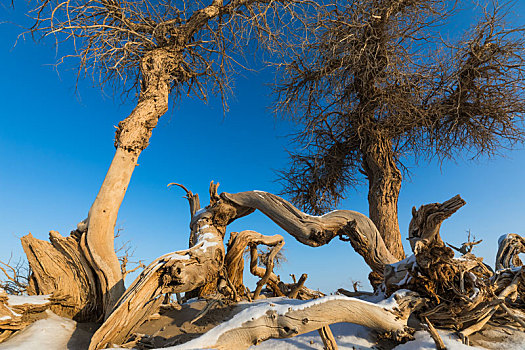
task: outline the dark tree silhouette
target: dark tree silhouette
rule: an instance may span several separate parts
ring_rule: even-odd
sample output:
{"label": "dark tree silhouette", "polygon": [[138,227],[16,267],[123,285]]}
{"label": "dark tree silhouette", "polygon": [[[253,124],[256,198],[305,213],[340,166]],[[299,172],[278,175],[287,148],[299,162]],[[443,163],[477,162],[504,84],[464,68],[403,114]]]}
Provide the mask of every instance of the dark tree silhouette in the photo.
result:
{"label": "dark tree silhouette", "polygon": [[287,62],[281,64],[280,82],[276,87],[276,112],[289,116],[304,128],[294,138],[298,151],[291,154],[291,167],[282,173],[286,193],[303,209],[319,213],[337,204],[349,186],[354,186],[366,179],[369,185],[368,199],[370,217],[376,225],[391,253],[398,258],[404,257],[397,216],[397,203],[402,181],[403,159],[456,159],[466,152],[474,157],[494,155],[523,141],[523,121],[525,109],[525,43],[523,27],[508,27],[506,22],[510,6],[493,3],[484,8],[477,24],[467,30],[457,44],[442,40],[444,25],[454,12],[453,2],[438,0],[359,0],[348,3],[342,2],[326,6],[315,18],[310,18],[310,34],[297,45],[290,47]]}

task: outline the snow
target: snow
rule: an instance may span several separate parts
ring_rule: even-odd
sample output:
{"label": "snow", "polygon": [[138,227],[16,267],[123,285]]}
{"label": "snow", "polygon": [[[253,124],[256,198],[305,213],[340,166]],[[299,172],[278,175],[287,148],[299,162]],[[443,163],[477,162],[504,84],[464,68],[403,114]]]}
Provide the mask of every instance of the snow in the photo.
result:
{"label": "snow", "polygon": [[[374,334],[368,328],[358,325],[346,323],[338,323],[338,324],[329,325],[340,350],[353,349],[377,349]],[[278,349],[282,350],[323,349],[323,343],[317,331],[308,333],[287,339],[271,339],[264,342],[257,346],[253,346],[248,349],[252,350],[271,350]]]}
{"label": "snow", "polygon": [[241,327],[245,323],[264,316],[270,310],[274,311],[279,315],[283,315],[288,312],[301,310],[332,300],[352,300],[373,306],[377,306],[389,309],[397,306],[394,295],[403,294],[407,291],[399,291],[387,299],[380,303],[376,304],[371,302],[339,295],[333,295],[311,300],[302,300],[283,298],[274,298],[255,301],[251,303],[245,302],[241,302],[238,306],[241,310],[231,319],[222,323],[209,331],[200,337],[181,345],[165,348],[174,350],[193,349],[200,349],[205,347],[206,345],[215,344],[221,335],[232,329]]}
{"label": "snow", "polygon": [[408,257],[398,262],[389,265],[393,267],[395,272],[397,272],[400,267],[401,266],[405,267],[411,264],[412,264],[412,269],[414,269],[416,265],[417,267],[416,259],[414,254],[413,254]]}
{"label": "snow", "polygon": [[88,332],[77,329],[75,321],[58,316],[47,309],[46,313],[48,317],[37,321],[27,327],[6,341],[0,344],[0,350],[74,350],[87,349],[90,336]]}
{"label": "snow", "polygon": [[[0,344],[0,350],[86,350],[89,343],[90,334],[76,327],[76,322],[66,318],[60,317],[48,310],[46,319],[38,320],[6,341]],[[208,340],[210,336],[215,337],[235,325],[260,316],[268,310],[273,309],[282,314],[290,310],[298,310],[327,300],[346,299],[354,299],[342,296],[335,295],[314,300],[306,301],[282,298],[275,298],[241,303],[237,306],[241,310],[237,316],[206,333]],[[377,349],[376,337],[374,332],[363,326],[346,323],[337,323],[330,326],[340,350],[367,349]],[[323,349],[323,343],[316,330],[309,333],[286,339],[270,339],[248,349],[252,350],[292,350]],[[492,342],[483,345],[493,349],[516,350],[523,350],[525,342],[525,333],[519,333],[505,337],[504,331],[494,330],[484,330],[485,335],[492,334],[497,343]],[[435,350],[435,344],[428,332],[419,331],[414,334],[415,339],[404,344],[399,345],[392,350]],[[438,330],[448,350],[467,350],[484,349],[477,347],[470,347],[462,344],[453,332]],[[187,349],[200,349],[204,348],[204,342],[198,341],[205,336],[175,347],[163,348],[164,350]],[[393,307],[397,304],[392,297],[376,304],[382,307]],[[401,295],[408,291],[400,291]],[[215,330],[221,328],[220,332]]]}
{"label": "snow", "polygon": [[181,252],[173,252],[168,254],[167,254],[160,258],[163,258],[171,260],[189,260],[191,256],[187,255],[183,255],[179,254]]}
{"label": "snow", "polygon": [[217,237],[215,234],[207,232],[198,236],[197,244],[196,242],[195,246],[199,249],[205,251],[210,247],[215,246],[219,245],[218,244],[215,240],[215,242],[211,241],[217,239]]}
{"label": "snow", "polygon": [[8,305],[13,306],[21,305],[25,304],[44,305],[49,303],[50,301],[47,299],[51,296],[49,295],[43,295],[27,296],[9,295],[8,298]]}
{"label": "snow", "polygon": [[[404,344],[399,345],[392,350],[435,350],[436,346],[434,342],[428,332],[424,331],[419,331],[414,334],[415,339]],[[468,346],[461,343],[457,337],[451,332],[446,332],[440,330],[439,333],[447,349],[448,350],[466,350],[483,349],[476,347]]]}

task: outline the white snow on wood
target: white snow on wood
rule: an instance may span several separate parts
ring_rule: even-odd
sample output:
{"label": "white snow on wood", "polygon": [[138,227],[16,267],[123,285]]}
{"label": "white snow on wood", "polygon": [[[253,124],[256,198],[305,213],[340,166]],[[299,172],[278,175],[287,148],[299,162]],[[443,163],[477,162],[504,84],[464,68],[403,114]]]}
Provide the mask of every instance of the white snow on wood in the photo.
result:
{"label": "white snow on wood", "polygon": [[402,260],[392,264],[388,264],[393,267],[395,272],[397,272],[400,267],[403,266],[405,269],[408,265],[412,265],[412,270],[414,270],[417,265],[415,255],[413,254]]}
{"label": "white snow on wood", "polygon": [[179,254],[182,252],[173,252],[163,256],[163,258],[169,259],[172,260],[189,260],[191,256],[187,255],[183,255]]}
{"label": "white snow on wood", "polygon": [[[77,350],[86,349],[89,342],[89,334],[82,330],[76,329],[76,322],[56,315],[48,310],[48,318],[37,321],[6,341],[0,344],[0,350]],[[207,333],[212,332],[218,328],[222,329],[221,333],[231,328],[239,322],[243,322],[262,315],[268,310],[272,308],[280,313],[285,313],[289,310],[299,310],[317,303],[329,300],[346,299],[351,298],[339,296],[329,296],[324,298],[309,301],[281,298],[275,298],[255,301],[251,303],[245,302],[238,305],[241,310],[237,317],[218,326]],[[375,333],[368,328],[358,325],[346,323],[338,323],[330,326],[340,350],[369,349],[377,350],[377,346]],[[252,346],[249,350],[290,350],[323,349],[323,344],[319,334],[315,331],[287,339],[271,339],[263,342],[257,346]],[[397,346],[392,350],[435,350],[435,345],[429,334],[423,331],[417,331],[414,340]],[[494,349],[517,350],[523,350],[525,342],[525,333],[502,339],[500,333],[495,333],[494,338],[500,337],[501,344],[487,343],[487,347]],[[462,344],[452,332],[438,330],[448,350],[473,350],[484,348],[470,347]],[[202,338],[177,346],[162,349],[164,350],[200,349],[204,347],[203,342],[196,342]],[[397,305],[392,297],[377,304],[383,307],[393,307]],[[487,336],[489,331],[483,331]]]}
{"label": "white snow on wood", "polygon": [[[238,307],[242,309],[233,318],[217,326],[198,338],[183,344],[177,346],[165,348],[173,350],[194,349],[201,349],[216,343],[221,335],[232,329],[239,328],[246,322],[262,317],[271,309],[280,315],[284,315],[288,312],[302,310],[332,300],[352,300],[372,306],[381,307],[388,309],[397,306],[397,304],[393,296],[382,303],[376,304],[358,299],[339,295],[331,295],[322,298],[311,300],[302,300],[283,298],[272,298],[264,300],[258,300],[251,303],[239,303]],[[400,295],[406,291],[399,291]]]}
{"label": "white snow on wood", "polygon": [[9,295],[8,298],[8,305],[12,306],[25,305],[23,304],[44,305],[50,303],[49,299],[50,295],[45,295],[27,296]]}
{"label": "white snow on wood", "polygon": [[[363,326],[347,323],[338,323],[329,326],[340,350],[369,349],[377,350],[374,334],[371,330]],[[276,349],[283,350],[299,350],[314,349],[323,350],[323,342],[317,331],[313,331],[305,334],[290,338],[284,339],[271,339],[263,342],[257,346],[253,346],[248,349],[252,350],[272,350]]]}

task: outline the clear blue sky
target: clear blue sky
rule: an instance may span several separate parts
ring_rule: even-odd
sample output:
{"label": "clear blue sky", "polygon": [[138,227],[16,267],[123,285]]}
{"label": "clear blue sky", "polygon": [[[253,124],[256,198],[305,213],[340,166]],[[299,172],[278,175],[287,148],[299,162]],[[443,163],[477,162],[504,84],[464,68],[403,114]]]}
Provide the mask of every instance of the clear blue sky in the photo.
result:
{"label": "clear blue sky", "polygon": [[[0,144],[0,259],[7,260],[12,252],[15,257],[24,256],[18,238],[30,232],[37,238],[46,239],[49,229],[66,235],[85,217],[103,179],[113,155],[114,126],[132,110],[133,102],[122,103],[119,99],[104,95],[88,81],[81,81],[76,93],[74,72],[65,66],[56,71],[52,65],[57,60],[52,43],[35,44],[32,40],[20,41],[13,47],[20,28],[10,24],[0,24],[0,64],[3,82],[0,86],[1,117]],[[274,170],[283,168],[287,161],[287,136],[293,129],[291,125],[273,118],[267,109],[270,104],[269,89],[263,84],[271,82],[271,74],[246,73],[237,80],[235,95],[230,101],[230,112],[224,116],[218,103],[206,105],[199,101],[183,99],[164,116],[155,130],[149,147],[142,154],[120,211],[117,227],[124,228],[123,237],[136,247],[135,257],[148,263],[163,253],[187,248],[189,211],[181,190],[165,188],[169,182],[179,182],[201,195],[202,204],[207,204],[208,184],[212,180],[221,182],[220,191],[233,192],[257,189],[277,193],[280,189]],[[447,162],[441,168],[435,164],[423,164],[412,168],[412,178],[404,181],[399,202],[399,215],[401,231],[405,240],[412,206],[449,199],[456,194],[461,194],[468,204],[443,224],[442,231],[443,240],[456,244],[463,242],[469,229],[483,243],[474,251],[492,265],[497,247],[497,237],[508,232],[525,233],[524,211],[525,205],[525,149],[508,152],[506,157],[491,160]],[[367,282],[368,268],[350,245],[336,240],[324,247],[312,248],[300,244],[285,233],[287,262],[278,271],[285,282],[290,282],[288,274],[309,273],[307,286],[329,292],[339,287],[350,288],[352,279]],[[253,229],[265,234],[284,233],[261,214],[253,214],[230,225],[229,231]],[[340,207],[367,213],[367,188],[363,187],[351,192]],[[0,20],[27,24],[21,5],[14,11],[0,4]],[[525,13],[525,5],[521,2],[516,9],[518,14]]]}

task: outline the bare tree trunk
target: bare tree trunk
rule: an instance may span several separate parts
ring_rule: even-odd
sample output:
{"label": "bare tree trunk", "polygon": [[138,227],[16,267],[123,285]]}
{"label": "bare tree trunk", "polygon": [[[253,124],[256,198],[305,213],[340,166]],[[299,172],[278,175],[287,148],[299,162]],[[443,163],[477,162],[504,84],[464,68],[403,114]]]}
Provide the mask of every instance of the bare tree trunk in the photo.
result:
{"label": "bare tree trunk", "polygon": [[88,221],[88,231],[82,245],[83,251],[93,267],[99,279],[102,292],[105,317],[107,318],[117,301],[121,297],[125,290],[119,262],[114,249],[114,230],[119,209],[125,194],[140,154],[147,146],[153,130],[157,124],[158,120],[168,109],[168,100],[170,89],[170,76],[167,69],[173,68],[173,57],[163,50],[156,50],[147,54],[141,61],[142,85],[138,104],[132,112],[129,117],[119,123],[115,139],[116,153],[97,196],[89,212]]}
{"label": "bare tree trunk", "polygon": [[369,190],[368,194],[369,210],[369,216],[376,226],[382,237],[387,248],[393,256],[400,260],[404,259],[405,255],[402,244],[398,221],[398,199],[401,187],[402,175],[395,162],[391,141],[379,135],[363,149],[363,169],[369,181]]}
{"label": "bare tree trunk", "polygon": [[350,242],[352,246],[364,259],[373,271],[369,276],[370,282],[374,287],[382,282],[385,265],[394,263],[398,261],[386,247],[380,234],[372,221],[363,214],[348,210],[336,210],[321,216],[311,216],[300,211],[284,199],[270,193],[261,191],[250,191],[233,194],[223,193],[220,196],[240,206],[259,210],[301,243],[315,247],[327,244],[334,238],[338,237],[342,240]]}
{"label": "bare tree trunk", "polygon": [[[120,265],[114,249],[114,229],[119,209],[141,152],[148,146],[148,142],[159,118],[168,110],[168,98],[171,87],[171,75],[177,68],[175,56],[161,49],[147,53],[141,62],[141,91],[137,105],[130,115],[119,123],[115,139],[116,153],[86,220],[67,239],[54,232],[50,234],[51,244],[34,238],[29,235],[21,239],[33,273],[32,280],[34,294],[47,294],[54,291],[67,294],[69,298],[70,307],[61,314],[67,316],[73,316],[79,320],[107,318],[114,306],[125,290]],[[56,278],[59,274],[63,278]]]}

